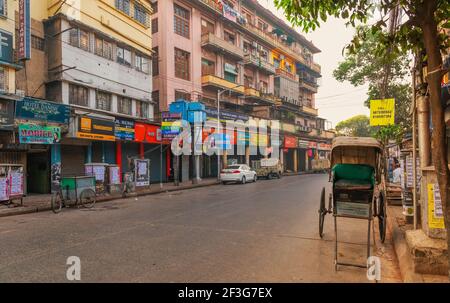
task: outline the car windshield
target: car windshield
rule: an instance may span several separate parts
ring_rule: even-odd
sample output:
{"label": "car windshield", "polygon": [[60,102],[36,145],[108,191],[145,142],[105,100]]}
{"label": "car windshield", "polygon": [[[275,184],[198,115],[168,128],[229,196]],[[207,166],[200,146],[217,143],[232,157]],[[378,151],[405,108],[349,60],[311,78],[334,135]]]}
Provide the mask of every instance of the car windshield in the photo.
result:
{"label": "car windshield", "polygon": [[231,165],[226,168],[230,169],[240,169],[240,166],[238,165]]}

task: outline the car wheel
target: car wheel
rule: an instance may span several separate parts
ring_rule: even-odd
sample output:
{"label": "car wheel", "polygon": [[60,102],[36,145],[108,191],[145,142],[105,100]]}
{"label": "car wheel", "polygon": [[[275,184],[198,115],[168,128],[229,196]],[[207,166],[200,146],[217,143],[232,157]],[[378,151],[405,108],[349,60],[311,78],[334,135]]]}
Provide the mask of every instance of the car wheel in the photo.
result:
{"label": "car wheel", "polygon": [[226,181],[222,181],[222,184],[225,185],[228,183]]}
{"label": "car wheel", "polygon": [[244,175],[241,180],[241,183],[244,184],[246,183],[246,178]]}
{"label": "car wheel", "polygon": [[257,175],[255,173],[253,181],[254,182],[258,181],[257,180]]}

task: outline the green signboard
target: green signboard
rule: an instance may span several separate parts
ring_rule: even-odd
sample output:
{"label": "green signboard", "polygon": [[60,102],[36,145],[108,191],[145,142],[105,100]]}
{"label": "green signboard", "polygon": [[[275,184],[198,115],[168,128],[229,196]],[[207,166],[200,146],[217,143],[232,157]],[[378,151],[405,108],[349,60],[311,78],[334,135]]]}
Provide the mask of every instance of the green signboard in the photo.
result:
{"label": "green signboard", "polygon": [[61,128],[54,126],[45,126],[29,124],[19,124],[19,137],[20,143],[29,144],[52,144],[59,143],[61,138]]}

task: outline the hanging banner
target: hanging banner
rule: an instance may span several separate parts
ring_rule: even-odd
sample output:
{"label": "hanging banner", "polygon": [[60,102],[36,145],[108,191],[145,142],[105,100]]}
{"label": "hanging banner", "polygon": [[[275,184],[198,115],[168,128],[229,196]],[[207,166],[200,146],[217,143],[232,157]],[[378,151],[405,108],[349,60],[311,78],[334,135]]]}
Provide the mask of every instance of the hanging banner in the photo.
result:
{"label": "hanging banner", "polygon": [[385,99],[381,100],[370,100],[370,126],[380,126],[393,125],[395,122],[395,99]]}
{"label": "hanging banner", "polygon": [[20,143],[25,144],[52,144],[59,143],[61,139],[61,128],[54,126],[46,126],[27,124],[19,124],[19,139]]}
{"label": "hanging banner", "polygon": [[445,229],[443,212],[442,203],[439,190],[439,184],[427,184],[428,194],[428,224],[429,228],[441,229]]}

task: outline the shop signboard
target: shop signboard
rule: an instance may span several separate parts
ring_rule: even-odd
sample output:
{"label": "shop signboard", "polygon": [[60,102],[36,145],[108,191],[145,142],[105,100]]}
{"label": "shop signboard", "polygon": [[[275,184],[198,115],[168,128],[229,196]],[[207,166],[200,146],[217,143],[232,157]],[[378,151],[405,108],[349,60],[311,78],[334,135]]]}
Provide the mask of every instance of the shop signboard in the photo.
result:
{"label": "shop signboard", "polygon": [[331,150],[331,144],[323,143],[318,143],[318,149],[321,150],[325,151],[330,150]]}
{"label": "shop signboard", "polygon": [[116,118],[115,121],[115,135],[116,139],[127,141],[134,141],[135,139],[135,122],[132,120],[124,119],[120,118]]}
{"label": "shop signboard", "polygon": [[19,139],[20,143],[25,144],[52,144],[59,143],[61,139],[61,128],[56,126],[45,126],[29,124],[19,124]]}
{"label": "shop signboard", "polygon": [[19,101],[16,102],[16,118],[30,120],[34,120],[50,122],[58,123],[63,124],[68,124],[70,116],[70,108],[68,105],[46,101],[36,99],[28,97],[26,97]]}
{"label": "shop signboard", "polygon": [[75,136],[78,138],[95,140],[106,141],[115,141],[115,122],[111,120],[107,120],[95,118],[87,117],[81,117],[80,115],[79,120],[78,130]]}
{"label": "shop signboard", "polygon": [[29,60],[31,57],[31,23],[30,4],[30,0],[19,0],[19,20],[18,43],[18,60]]}
{"label": "shop signboard", "polygon": [[150,185],[150,160],[148,159],[134,159],[135,163],[135,184],[137,187],[148,186]]}
{"label": "shop signboard", "polygon": [[313,149],[317,149],[318,145],[317,142],[309,141],[308,146],[308,148]]}
{"label": "shop signboard", "polygon": [[10,130],[10,131],[14,129],[14,101],[10,100],[0,100],[0,130]]}
{"label": "shop signboard", "polygon": [[[249,118],[247,115],[239,113],[235,113],[230,111],[222,110],[220,110],[220,120],[223,121],[228,121],[226,120],[233,121],[240,120],[244,121],[244,122],[249,120]],[[211,119],[217,120],[217,108],[207,107],[205,109],[206,115],[208,120],[213,120]]]}
{"label": "shop signboard", "polygon": [[136,122],[135,125],[135,141],[137,142],[141,142],[155,144],[159,144],[161,143],[162,135],[161,129],[159,126],[142,123]]}
{"label": "shop signboard", "polygon": [[165,141],[169,141],[173,139],[179,134],[181,130],[181,126],[179,122],[182,117],[182,113],[173,113],[166,112],[162,113],[162,125],[161,129],[162,133],[162,139]]}
{"label": "shop signboard", "polygon": [[383,99],[381,100],[370,100],[370,126],[380,126],[393,125],[395,122],[395,99]]}
{"label": "shop signboard", "polygon": [[9,63],[13,63],[13,35],[10,33],[0,29],[0,61],[6,62]]}
{"label": "shop signboard", "polygon": [[309,142],[310,141],[306,140],[299,139],[298,142],[298,147],[300,148],[307,149],[309,146]]}
{"label": "shop signboard", "polygon": [[287,148],[297,148],[298,146],[298,142],[296,137],[289,136],[285,136],[284,139],[284,147]]}

